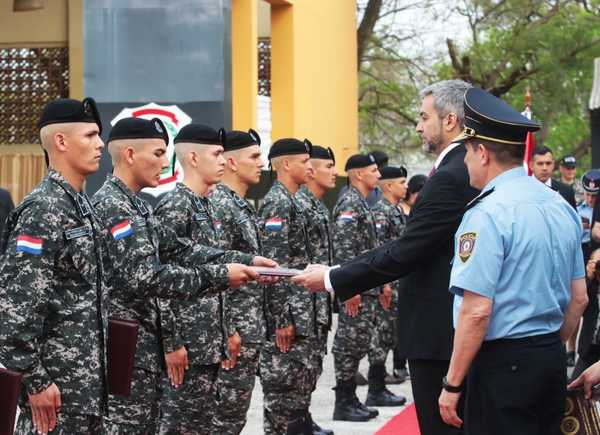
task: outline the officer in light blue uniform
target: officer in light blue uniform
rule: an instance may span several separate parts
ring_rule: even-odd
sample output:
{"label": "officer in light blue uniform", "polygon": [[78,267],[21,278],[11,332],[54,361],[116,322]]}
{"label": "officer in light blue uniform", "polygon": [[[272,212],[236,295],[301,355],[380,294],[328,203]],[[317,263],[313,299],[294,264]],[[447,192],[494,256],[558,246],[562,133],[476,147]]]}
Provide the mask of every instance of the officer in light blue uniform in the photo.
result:
{"label": "officer in light blue uniform", "polygon": [[582,227],[578,214],[559,194],[526,175],[522,165],[526,133],[538,130],[540,126],[524,117],[497,98],[480,89],[472,88],[465,95],[466,124],[463,134],[467,150],[465,160],[472,186],[483,191],[468,207],[455,237],[455,253],[450,281],[450,290],[454,295],[454,316],[455,336],[453,354],[440,399],[440,411],[445,423],[456,425],[463,424],[453,410],[466,384],[465,435],[558,435],[564,411],[566,379],[566,357],[563,343],[573,332],[587,302],[584,265],[581,247]]}
{"label": "officer in light blue uniform", "polygon": [[600,188],[600,170],[596,169],[592,169],[584,174],[581,180],[584,192],[584,199],[577,208],[577,211],[581,219],[583,227],[582,243],[582,247],[584,255],[584,260],[586,264],[591,252],[591,225],[593,221],[593,212],[598,192]]}

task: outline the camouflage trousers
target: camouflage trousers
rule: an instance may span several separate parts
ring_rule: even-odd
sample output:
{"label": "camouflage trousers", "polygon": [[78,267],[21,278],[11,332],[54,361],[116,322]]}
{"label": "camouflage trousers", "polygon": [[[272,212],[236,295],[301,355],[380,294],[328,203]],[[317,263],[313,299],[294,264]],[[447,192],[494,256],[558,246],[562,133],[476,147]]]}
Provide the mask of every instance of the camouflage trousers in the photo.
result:
{"label": "camouflage trousers", "polygon": [[259,363],[260,350],[263,345],[250,343],[246,345],[242,344],[241,351],[234,369],[228,370],[219,369],[216,390],[216,404],[211,426],[212,434],[227,435],[237,435],[241,432],[247,421],[247,412],[249,408]]}
{"label": "camouflage trousers", "polygon": [[318,338],[316,340],[317,345],[316,346],[314,354],[314,365],[312,379],[312,390],[310,391],[315,391],[318,380],[322,373],[323,369],[323,361],[325,356],[327,352],[327,345],[328,331],[326,327],[323,327]]}
{"label": "camouflage trousers", "polygon": [[368,354],[370,350],[379,346],[379,334],[381,317],[379,311],[384,311],[377,297],[362,295],[361,304],[357,317],[351,317],[346,313],[345,306],[341,303],[338,321],[338,327],[335,336],[332,351],[334,358],[335,377],[338,382],[352,380],[357,373],[360,360]]}
{"label": "camouflage trousers", "polygon": [[[59,413],[56,428],[50,433],[53,435],[97,435],[103,433],[103,421],[102,417],[88,415]],[[14,433],[16,435],[37,435],[38,433],[33,424],[32,417],[29,409],[22,410]]]}
{"label": "camouflage trousers", "polygon": [[[380,305],[376,316],[377,334],[372,334],[371,347],[368,354],[369,365],[385,364],[389,352],[393,350],[397,335],[397,298],[393,300],[389,310],[384,310]],[[394,295],[398,294],[394,291]]]}
{"label": "camouflage trousers", "polygon": [[185,373],[184,382],[179,388],[173,388],[167,376],[163,376],[163,399],[161,403],[160,435],[192,435],[211,434],[210,427],[215,407],[215,389],[219,364],[203,365],[191,365]]}
{"label": "camouflage trousers", "polygon": [[289,353],[281,353],[272,340],[268,341],[263,348],[260,360],[260,374],[263,391],[263,419],[265,435],[284,435],[287,430],[287,425],[296,413],[308,410],[310,404],[316,370],[314,353],[317,346],[314,338],[295,337]]}
{"label": "camouflage trousers", "polygon": [[158,417],[161,394],[160,382],[162,374],[140,368],[134,367],[132,379],[130,396],[110,395],[108,403],[109,413],[105,420],[105,434],[110,435],[154,435],[157,429]]}

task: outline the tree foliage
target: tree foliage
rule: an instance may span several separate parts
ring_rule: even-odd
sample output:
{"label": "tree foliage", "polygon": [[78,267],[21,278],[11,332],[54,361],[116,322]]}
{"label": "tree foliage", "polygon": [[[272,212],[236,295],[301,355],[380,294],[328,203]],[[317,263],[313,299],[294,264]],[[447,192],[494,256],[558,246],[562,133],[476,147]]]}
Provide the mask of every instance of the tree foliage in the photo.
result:
{"label": "tree foliage", "polygon": [[[580,158],[589,154],[590,132],[587,106],[593,78],[593,59],[600,56],[600,0],[460,0],[456,3],[430,1],[416,3],[400,0],[366,0],[359,3],[360,30],[373,3],[379,3],[379,19],[368,18],[371,32],[358,32],[359,45],[364,47],[359,52],[361,145],[368,149],[383,149],[402,156],[409,154],[420,142],[414,133],[418,104],[418,90],[427,84],[443,79],[461,78],[500,96],[516,108],[523,109],[525,90],[531,88],[534,118],[541,121],[545,127],[536,135],[537,142],[550,146],[559,155],[573,152]],[[449,26],[443,33],[444,40],[432,46],[423,43],[427,38],[428,23],[444,23],[454,17],[462,23],[460,28]],[[408,14],[423,19],[415,28],[389,18],[402,16],[394,14]]]}

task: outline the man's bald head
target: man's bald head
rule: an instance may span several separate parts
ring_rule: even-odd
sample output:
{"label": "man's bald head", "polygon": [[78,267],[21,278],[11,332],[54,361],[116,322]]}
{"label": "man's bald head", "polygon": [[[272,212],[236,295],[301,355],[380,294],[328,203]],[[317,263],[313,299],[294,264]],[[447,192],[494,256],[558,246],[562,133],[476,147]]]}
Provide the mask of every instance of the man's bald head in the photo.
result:
{"label": "man's bald head", "polygon": [[207,152],[211,149],[218,147],[222,149],[222,144],[203,144],[188,142],[179,142],[175,144],[175,152],[178,160],[184,169],[190,166],[190,153],[196,153],[197,155],[201,155]]}

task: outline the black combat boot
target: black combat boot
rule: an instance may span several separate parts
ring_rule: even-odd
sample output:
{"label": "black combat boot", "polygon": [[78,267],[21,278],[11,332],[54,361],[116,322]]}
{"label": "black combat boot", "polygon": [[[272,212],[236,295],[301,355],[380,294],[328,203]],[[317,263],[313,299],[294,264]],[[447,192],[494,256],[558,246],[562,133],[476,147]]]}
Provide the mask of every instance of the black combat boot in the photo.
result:
{"label": "black combat boot", "polygon": [[385,387],[385,367],[382,363],[381,365],[371,365],[369,369],[369,387],[366,401],[366,405],[371,406],[403,406],[406,402],[406,398],[403,396],[394,394]]}
{"label": "black combat boot", "polygon": [[358,401],[355,394],[356,385],[353,380],[351,381],[339,381],[334,389],[336,396],[335,406],[333,416],[333,420],[363,422],[371,419],[371,415],[355,403]]}
{"label": "black combat boot", "polygon": [[334,432],[331,430],[321,428],[312,418],[312,415],[307,410],[307,417],[306,415],[307,420],[311,426],[312,432],[311,430],[312,435],[334,435]]}
{"label": "black combat boot", "polygon": [[301,409],[293,412],[287,425],[287,430],[286,435],[313,435],[311,423],[307,418],[308,410]]}

